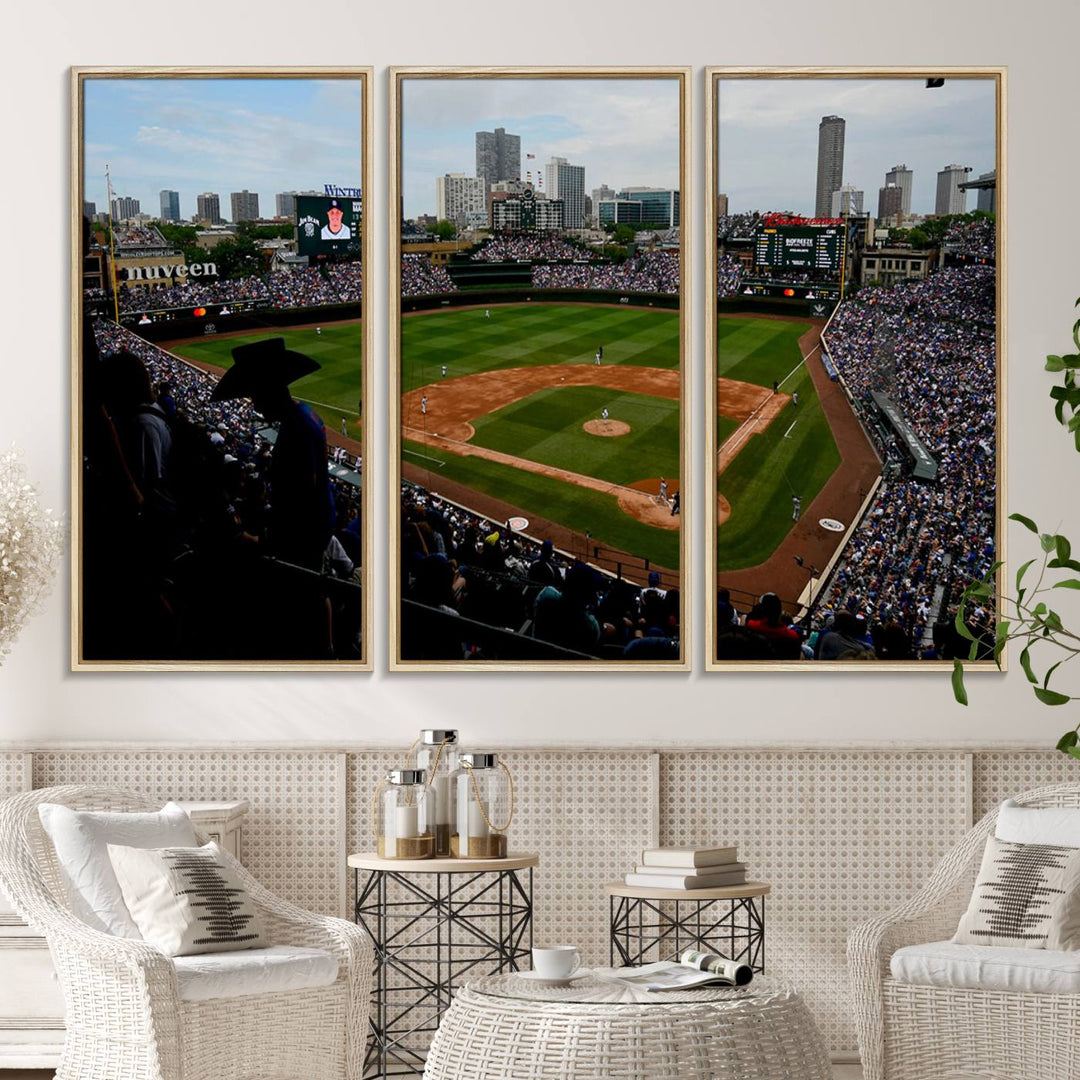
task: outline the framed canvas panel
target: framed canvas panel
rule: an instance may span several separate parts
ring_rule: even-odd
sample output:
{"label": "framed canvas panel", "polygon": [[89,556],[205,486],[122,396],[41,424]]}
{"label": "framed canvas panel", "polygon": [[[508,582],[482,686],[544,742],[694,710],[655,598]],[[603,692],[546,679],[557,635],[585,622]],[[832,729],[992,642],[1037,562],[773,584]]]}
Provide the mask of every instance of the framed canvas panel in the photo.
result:
{"label": "framed canvas panel", "polygon": [[[967,584],[985,575],[1004,556],[1005,366],[1005,69],[785,69],[708,68],[706,74],[706,295],[711,297],[706,330],[706,668],[826,671],[949,667],[970,648],[956,628],[957,605]],[[982,644],[976,669],[997,670],[992,658],[997,605],[991,597],[961,613],[968,629]]]}
{"label": "framed canvas panel", "polygon": [[372,69],[350,68],[77,68],[72,71],[72,633],[72,668],[79,671],[216,669],[369,670],[371,666],[369,423],[366,414],[373,335],[369,298],[372,233],[362,207],[372,173]]}
{"label": "framed canvas panel", "polygon": [[690,664],[687,589],[689,537],[688,282],[689,68],[398,68],[391,71],[390,399],[391,459],[391,669],[687,670]]}

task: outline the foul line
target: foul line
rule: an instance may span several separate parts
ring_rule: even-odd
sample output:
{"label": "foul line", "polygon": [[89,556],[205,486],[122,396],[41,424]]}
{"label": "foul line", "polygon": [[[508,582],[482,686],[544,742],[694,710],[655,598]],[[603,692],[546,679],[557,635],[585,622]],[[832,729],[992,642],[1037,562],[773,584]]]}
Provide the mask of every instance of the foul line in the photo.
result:
{"label": "foul line", "polygon": [[402,454],[409,454],[418,458],[436,463],[440,468],[445,466],[446,462],[428,455],[413,451],[407,448],[402,448]]}
{"label": "foul line", "polygon": [[792,423],[782,437],[786,439],[792,430],[797,424],[798,420],[792,421]]}
{"label": "foul line", "polygon": [[[753,433],[753,427],[757,420],[759,414],[772,397],[768,394],[744,422],[739,426],[717,450],[717,457],[731,445],[735,449]],[[786,376],[778,382],[778,388],[783,386],[813,355],[821,346],[820,340],[817,345],[796,364]]]}

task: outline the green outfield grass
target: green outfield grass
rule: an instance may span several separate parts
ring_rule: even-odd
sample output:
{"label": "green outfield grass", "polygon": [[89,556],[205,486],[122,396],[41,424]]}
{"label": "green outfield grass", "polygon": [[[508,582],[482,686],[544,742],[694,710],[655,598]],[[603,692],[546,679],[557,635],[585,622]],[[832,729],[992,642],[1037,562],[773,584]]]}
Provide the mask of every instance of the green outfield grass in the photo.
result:
{"label": "green outfield grass", "polygon": [[[402,391],[441,380],[441,364],[447,364],[449,377],[514,367],[593,362],[596,347],[603,345],[603,363],[678,369],[679,360],[679,314],[674,311],[575,305],[492,305],[487,319],[483,308],[441,311],[402,319]],[[677,402],[594,387],[544,390],[475,421],[477,444],[624,485],[652,477],[679,475],[679,415]],[[432,469],[433,484],[441,475],[503,500],[529,513],[593,536],[598,541],[674,570],[679,568],[679,533],[640,524],[618,509],[617,498],[500,464],[405,443],[403,461]],[[631,434],[613,439],[588,435],[581,428],[586,420],[598,417],[606,404],[612,419],[622,419],[633,427]],[[445,463],[439,468],[427,459],[432,455]]]}
{"label": "green outfield grass", "polygon": [[[475,421],[475,444],[625,486],[650,477],[677,477],[679,472],[679,410],[677,401],[609,390],[601,387],[577,387],[542,390]],[[606,437],[589,434],[582,428],[586,421],[600,418],[602,409],[608,407],[610,418],[628,423],[632,430],[624,436]]]}
{"label": "green outfield grass", "polygon": [[[751,436],[719,480],[719,489],[732,506],[732,515],[718,531],[717,560],[718,570],[734,570],[759,565],[771,555],[792,527],[792,493],[800,495],[804,511],[840,463],[840,457],[808,370],[803,366],[781,386],[785,393],[799,392],[799,406],[789,402],[764,433]],[[806,323],[723,317],[718,318],[718,368],[721,375],[767,387],[789,375],[801,358],[797,340],[807,329]],[[718,419],[719,444],[739,425],[722,416]]]}
{"label": "green outfield grass", "polygon": [[170,350],[185,358],[228,368],[232,365],[231,350],[241,345],[273,337],[284,337],[288,348],[309,356],[321,365],[320,370],[292,384],[292,395],[313,405],[330,431],[340,432],[342,419],[347,421],[349,434],[359,438],[359,408],[362,391],[362,327],[359,321],[327,323],[319,335],[314,328],[257,331],[250,334],[218,338],[211,335],[200,341],[176,346]]}
{"label": "green outfield grass", "polygon": [[679,364],[679,313],[675,311],[576,305],[492,304],[487,319],[483,308],[437,311],[402,318],[402,388],[403,392],[441,379],[441,366],[446,363],[450,377],[504,368],[571,363],[592,363],[598,346],[603,346],[603,363],[675,369]]}

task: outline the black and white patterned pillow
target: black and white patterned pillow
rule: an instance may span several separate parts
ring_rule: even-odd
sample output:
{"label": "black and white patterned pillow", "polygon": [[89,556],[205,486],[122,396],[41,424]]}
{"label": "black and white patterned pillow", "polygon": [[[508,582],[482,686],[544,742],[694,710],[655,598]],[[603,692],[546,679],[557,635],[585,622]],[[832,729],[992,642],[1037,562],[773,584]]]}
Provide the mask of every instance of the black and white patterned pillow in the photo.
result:
{"label": "black and white patterned pillow", "polygon": [[1080,848],[1038,844],[1020,844],[989,837],[985,848],[982,863],[968,907],[953,938],[955,943],[1062,950],[1080,949]]}
{"label": "black and white patterned pillow", "polygon": [[236,872],[227,864],[219,847],[212,842],[201,847],[145,849],[108,845],[108,852],[128,910],[143,939],[167,955],[176,956],[266,947],[267,943],[258,914]]}

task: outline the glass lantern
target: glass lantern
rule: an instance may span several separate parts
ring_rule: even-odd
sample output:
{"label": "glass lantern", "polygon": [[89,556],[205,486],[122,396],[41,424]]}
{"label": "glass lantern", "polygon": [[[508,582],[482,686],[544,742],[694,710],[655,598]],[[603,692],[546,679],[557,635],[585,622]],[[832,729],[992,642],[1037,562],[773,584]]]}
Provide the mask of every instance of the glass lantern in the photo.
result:
{"label": "glass lantern", "polygon": [[426,783],[427,777],[423,769],[401,769],[391,771],[384,782],[376,789],[376,818],[375,823],[378,856],[390,859],[422,859],[434,857],[435,849],[435,821],[437,802],[434,792]]}
{"label": "glass lantern", "polygon": [[452,777],[458,772],[460,748],[458,744],[458,731],[451,729],[423,729],[421,733],[416,755],[416,766],[427,773],[429,788],[435,795],[434,821],[435,825],[435,856],[440,857],[450,857],[450,839],[453,828],[455,804],[451,796]]}
{"label": "glass lantern", "polygon": [[456,831],[451,838],[451,851],[454,857],[488,859],[505,858],[508,850],[507,835],[514,814],[514,793],[510,772],[494,753],[464,753],[459,756],[460,768],[454,781],[456,800]]}

